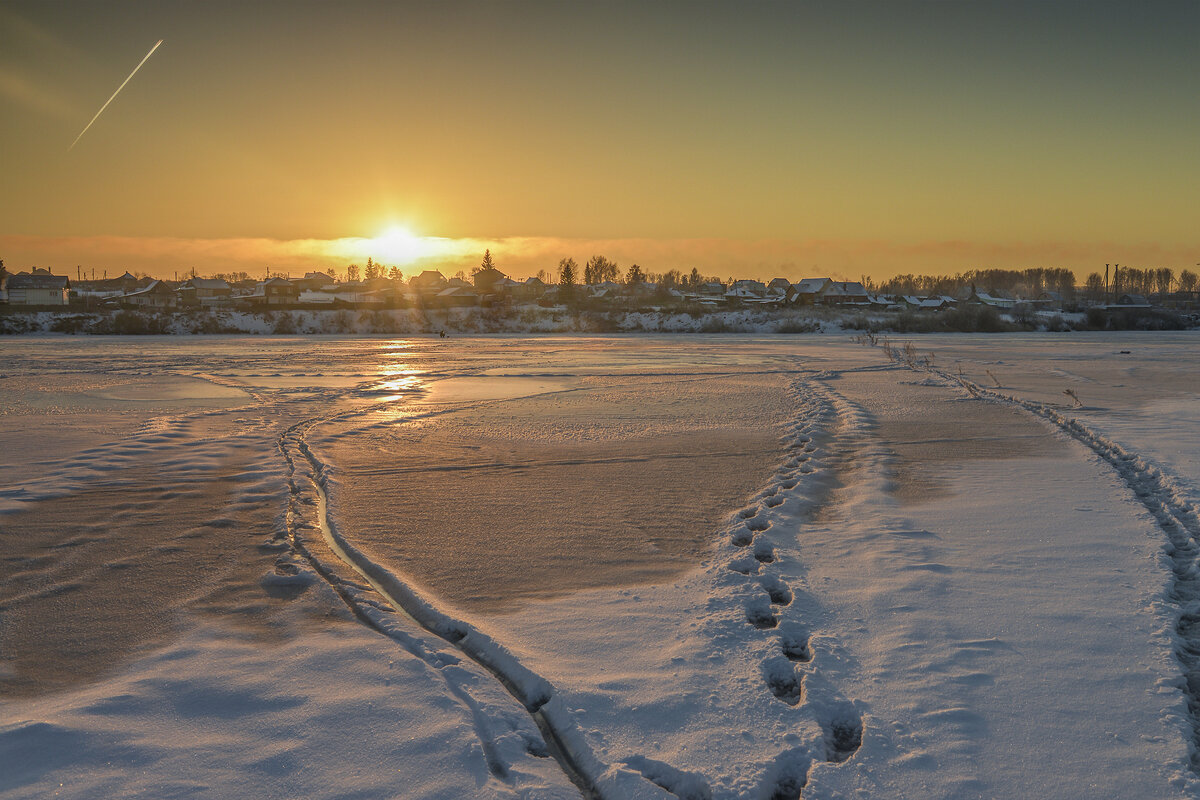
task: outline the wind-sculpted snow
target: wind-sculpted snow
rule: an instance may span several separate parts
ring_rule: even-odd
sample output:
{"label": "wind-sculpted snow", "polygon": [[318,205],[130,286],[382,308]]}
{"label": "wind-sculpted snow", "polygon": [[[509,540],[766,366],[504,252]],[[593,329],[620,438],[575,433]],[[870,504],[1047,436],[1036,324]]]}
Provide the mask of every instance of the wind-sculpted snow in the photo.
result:
{"label": "wind-sculpted snow", "polygon": [[[1168,597],[1176,609],[1174,653],[1184,673],[1179,686],[1186,699],[1191,729],[1189,752],[1191,770],[1200,775],[1200,509],[1186,499],[1187,493],[1157,465],[1104,436],[1064,410],[979,384],[959,374],[911,363],[913,369],[934,375],[943,385],[957,387],[975,399],[1003,404],[1024,410],[1043,420],[1090,449],[1113,468],[1135,497],[1151,515],[1167,539],[1163,549],[1171,575]],[[1079,381],[1088,380],[1077,375],[1064,373],[1065,377]]]}

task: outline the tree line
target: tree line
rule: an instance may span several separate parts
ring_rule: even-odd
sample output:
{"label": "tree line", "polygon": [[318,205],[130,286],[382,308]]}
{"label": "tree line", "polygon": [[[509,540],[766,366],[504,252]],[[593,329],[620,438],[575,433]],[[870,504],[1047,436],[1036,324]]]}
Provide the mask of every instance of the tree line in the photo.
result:
{"label": "tree line", "polygon": [[1055,292],[1065,301],[1075,300],[1080,291],[1089,299],[1097,300],[1109,295],[1134,294],[1166,294],[1173,291],[1194,292],[1200,287],[1200,275],[1186,268],[1176,275],[1170,268],[1136,268],[1106,265],[1105,273],[1094,272],[1088,275],[1081,287],[1077,286],[1074,271],[1063,268],[1032,268],[1020,270],[996,269],[979,269],[948,275],[926,275],[904,274],[879,282],[866,277],[861,281],[868,291],[891,295],[954,296],[969,288],[989,293],[1030,298],[1036,298],[1044,292]]}

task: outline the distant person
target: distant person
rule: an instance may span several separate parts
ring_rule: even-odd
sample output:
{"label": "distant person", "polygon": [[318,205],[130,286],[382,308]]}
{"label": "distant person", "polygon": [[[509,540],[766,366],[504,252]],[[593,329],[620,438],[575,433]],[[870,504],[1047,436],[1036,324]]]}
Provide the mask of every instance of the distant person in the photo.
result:
{"label": "distant person", "polygon": [[439,333],[440,338],[446,338],[446,332],[442,329]]}

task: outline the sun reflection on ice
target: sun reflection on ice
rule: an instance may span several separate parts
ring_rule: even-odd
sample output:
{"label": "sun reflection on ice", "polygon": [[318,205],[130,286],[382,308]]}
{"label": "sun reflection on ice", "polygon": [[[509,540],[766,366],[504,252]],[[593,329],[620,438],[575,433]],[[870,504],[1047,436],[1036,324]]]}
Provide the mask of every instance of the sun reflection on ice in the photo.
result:
{"label": "sun reflection on ice", "polygon": [[401,419],[409,415],[408,410],[395,404],[427,393],[426,372],[406,360],[412,356],[411,343],[403,339],[382,345],[380,356],[386,361],[375,368],[377,382],[371,385],[369,390],[371,394],[377,396],[379,404],[375,411],[390,420]]}

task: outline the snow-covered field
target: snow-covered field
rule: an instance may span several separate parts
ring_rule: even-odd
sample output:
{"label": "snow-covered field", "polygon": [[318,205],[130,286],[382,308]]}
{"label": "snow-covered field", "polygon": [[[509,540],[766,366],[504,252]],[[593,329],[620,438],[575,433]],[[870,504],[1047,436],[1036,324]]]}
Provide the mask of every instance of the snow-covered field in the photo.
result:
{"label": "snow-covered field", "polygon": [[851,335],[414,338],[40,338],[3,341],[0,392],[0,797],[657,798],[1197,798],[1200,620],[1200,357],[1195,334],[923,335],[908,352],[853,341]]}

